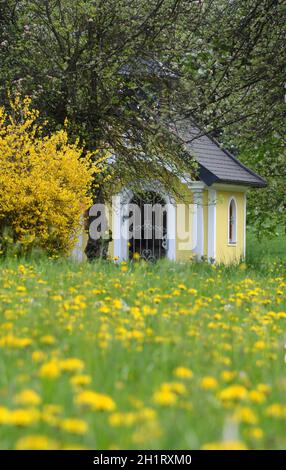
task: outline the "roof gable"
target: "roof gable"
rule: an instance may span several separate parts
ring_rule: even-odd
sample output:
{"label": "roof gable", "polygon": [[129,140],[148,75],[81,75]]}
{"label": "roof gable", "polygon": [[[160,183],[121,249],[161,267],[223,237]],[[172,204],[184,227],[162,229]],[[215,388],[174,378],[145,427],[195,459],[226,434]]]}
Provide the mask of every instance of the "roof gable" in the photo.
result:
{"label": "roof gable", "polygon": [[231,153],[221,147],[217,141],[208,135],[203,133],[198,127],[186,120],[182,120],[175,123],[176,133],[185,143],[186,148],[189,152],[197,161],[200,167],[200,177],[208,186],[216,182],[220,182],[246,185],[254,187],[264,187],[267,185],[266,181],[257,174],[237,160]]}

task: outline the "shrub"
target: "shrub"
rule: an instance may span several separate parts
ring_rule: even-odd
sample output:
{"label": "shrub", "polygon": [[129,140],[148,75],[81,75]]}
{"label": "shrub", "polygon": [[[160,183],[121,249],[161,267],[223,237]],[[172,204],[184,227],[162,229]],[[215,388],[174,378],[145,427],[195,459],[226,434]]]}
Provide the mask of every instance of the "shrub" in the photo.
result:
{"label": "shrub", "polygon": [[29,98],[21,99],[18,95],[11,104],[11,113],[7,113],[4,107],[0,107],[0,251],[5,254],[13,246],[18,246],[22,254],[29,251],[34,247],[40,248],[51,254],[64,254],[69,252],[76,240],[76,236],[80,226],[80,221],[82,213],[91,203],[89,192],[94,174],[101,171],[100,158],[92,164],[93,154],[84,152],[80,147],[78,141],[72,144],[68,140],[68,135],[66,127],[49,135],[43,135],[43,128],[38,124],[39,112],[31,107],[31,102]]}

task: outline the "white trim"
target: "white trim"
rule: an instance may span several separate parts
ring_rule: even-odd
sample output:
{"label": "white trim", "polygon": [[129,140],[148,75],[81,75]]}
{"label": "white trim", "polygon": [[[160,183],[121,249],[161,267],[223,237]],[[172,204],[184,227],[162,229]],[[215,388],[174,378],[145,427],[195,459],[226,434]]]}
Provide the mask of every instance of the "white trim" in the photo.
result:
{"label": "white trim", "polygon": [[[227,230],[228,230],[227,238],[228,242],[228,246],[234,247],[237,246],[237,227],[238,223],[237,218],[238,220],[237,202],[235,197],[233,196],[231,196],[229,200],[228,209],[228,226]],[[233,241],[230,240],[230,230],[229,232],[230,224],[230,208],[232,201],[234,202],[235,210],[234,229],[235,227],[235,240]]]}
{"label": "white trim", "polygon": [[122,258],[121,251],[121,198],[121,194],[112,197],[112,230],[114,245],[114,257],[120,259]]}
{"label": "white trim", "polygon": [[216,190],[210,189],[208,191],[208,260],[214,262],[216,258],[216,200],[217,194]]}
{"label": "white trim", "polygon": [[191,182],[188,186],[193,193],[194,205],[193,204],[194,209],[193,214],[193,221],[192,240],[193,250],[199,259],[204,255],[204,221],[203,198],[203,191],[205,187],[205,184],[201,182]]}
{"label": "white trim", "polygon": [[79,262],[83,262],[86,256],[84,252],[84,216],[82,215],[80,219],[80,231],[77,237],[76,243],[70,255],[72,260]]}
{"label": "white trim", "polygon": [[[128,248],[128,239],[126,230],[128,229],[128,225],[124,223],[125,216],[128,209],[128,205],[134,194],[133,189],[125,188],[113,198],[115,205],[112,212],[113,216],[113,225],[114,255],[119,261],[128,260],[129,251]],[[167,212],[167,235],[168,241],[167,254],[167,258],[171,260],[176,260],[176,205],[174,200],[164,189],[158,181],[148,182],[140,181],[140,189],[152,191],[156,192],[162,196],[166,202]]]}
{"label": "white trim", "polygon": [[244,239],[243,254],[245,260],[246,254],[246,227],[247,209],[247,193],[245,193],[244,196]]}

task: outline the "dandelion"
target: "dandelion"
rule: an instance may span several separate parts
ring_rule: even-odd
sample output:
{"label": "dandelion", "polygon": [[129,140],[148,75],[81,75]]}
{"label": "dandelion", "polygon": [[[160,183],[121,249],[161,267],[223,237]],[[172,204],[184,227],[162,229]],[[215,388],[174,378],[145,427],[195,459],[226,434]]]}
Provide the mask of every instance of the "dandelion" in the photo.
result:
{"label": "dandelion", "polygon": [[81,360],[77,358],[68,358],[60,361],[59,364],[60,369],[67,372],[76,372],[81,371],[84,367],[84,362]]}
{"label": "dandelion", "polygon": [[41,435],[31,435],[20,438],[17,442],[15,448],[17,450],[57,450],[59,446],[58,446],[57,442],[45,436]]}
{"label": "dandelion", "polygon": [[247,450],[246,446],[243,442],[239,441],[225,441],[223,442],[214,442],[205,444],[202,446],[202,450]]}
{"label": "dandelion", "polygon": [[241,407],[236,410],[233,416],[234,419],[240,422],[246,423],[249,424],[256,424],[257,422],[258,421],[256,416],[252,409],[248,407]]}
{"label": "dandelion", "polygon": [[236,384],[228,387],[224,389],[218,393],[218,397],[223,401],[240,400],[244,400],[247,398],[248,392],[247,394],[247,390],[244,386]]}
{"label": "dandelion", "polygon": [[202,378],[200,383],[201,387],[205,390],[212,390],[216,388],[217,388],[218,384],[217,380],[213,377],[211,376],[207,376]]}
{"label": "dandelion", "polygon": [[186,367],[180,366],[182,367],[177,367],[174,371],[174,375],[179,378],[185,379],[189,379],[193,377],[193,373],[192,370]]}
{"label": "dandelion", "polygon": [[173,392],[169,390],[165,389],[166,390],[159,390],[155,392],[153,396],[153,400],[156,404],[164,406],[171,406],[176,404],[177,400],[177,395]]}
{"label": "dandelion", "polygon": [[45,335],[40,338],[40,342],[46,345],[53,345],[56,341],[54,337],[55,336],[49,335]]}
{"label": "dandelion", "polygon": [[14,396],[14,402],[17,404],[21,405],[36,406],[40,404],[41,402],[41,398],[34,390],[30,389],[26,389]]}
{"label": "dandelion", "polygon": [[56,379],[60,376],[60,372],[61,372],[59,364],[55,361],[53,360],[43,364],[40,369],[39,374],[41,377],[49,379]]}
{"label": "dandelion", "polygon": [[73,434],[77,434],[82,435],[87,433],[88,429],[88,424],[84,421],[80,419],[71,418],[67,418],[59,422],[59,426],[62,430]]}
{"label": "dandelion", "polygon": [[88,385],[90,384],[92,380],[90,376],[89,375],[85,375],[81,374],[83,375],[74,375],[70,380],[71,384],[75,386],[81,386]]}
{"label": "dandelion", "polygon": [[27,427],[32,425],[38,422],[40,417],[40,414],[38,410],[33,408],[29,409],[25,409],[17,409],[10,411],[9,416],[9,424],[22,427]]}
{"label": "dandelion", "polygon": [[93,411],[115,411],[116,405],[112,398],[107,395],[98,393],[91,390],[86,390],[79,393],[75,398],[75,403],[80,406],[85,406],[89,407]]}

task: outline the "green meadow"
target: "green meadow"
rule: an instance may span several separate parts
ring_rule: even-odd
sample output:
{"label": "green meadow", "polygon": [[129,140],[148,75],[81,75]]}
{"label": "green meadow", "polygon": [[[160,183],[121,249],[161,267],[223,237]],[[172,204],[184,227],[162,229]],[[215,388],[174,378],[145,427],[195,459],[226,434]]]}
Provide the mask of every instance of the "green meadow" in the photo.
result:
{"label": "green meadow", "polygon": [[54,261],[43,258],[26,260],[7,259],[1,263],[0,284],[0,449],[134,449],[143,448],[166,449],[230,449],[285,448],[286,386],[284,357],[286,309],[285,289],[286,245],[285,238],[259,244],[250,236],[246,263],[234,267],[212,266],[205,264],[179,264],[162,261],[155,264],[136,263],[115,265],[109,262],[78,264],[68,261]]}

